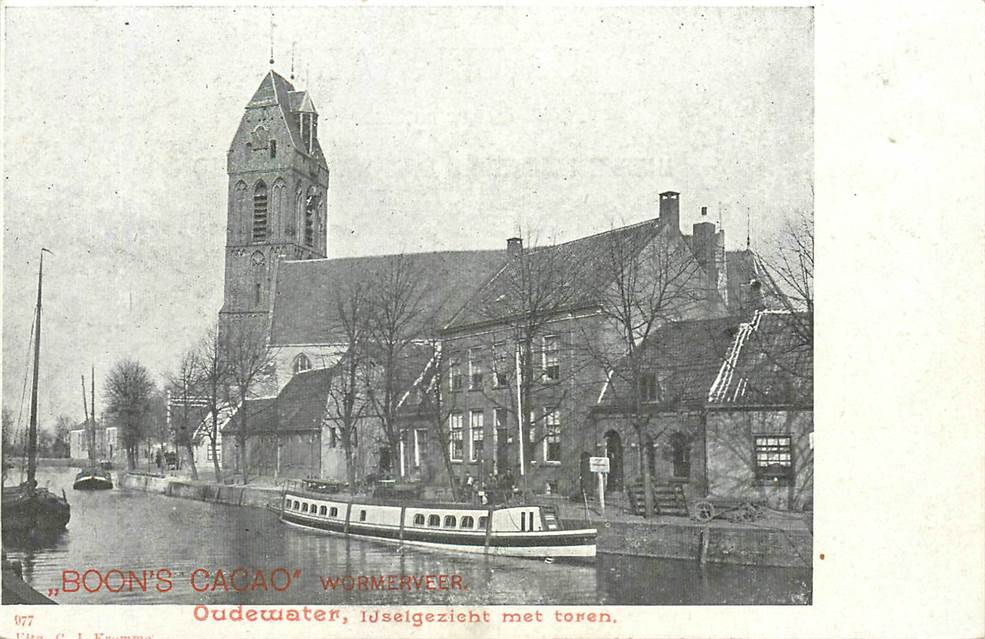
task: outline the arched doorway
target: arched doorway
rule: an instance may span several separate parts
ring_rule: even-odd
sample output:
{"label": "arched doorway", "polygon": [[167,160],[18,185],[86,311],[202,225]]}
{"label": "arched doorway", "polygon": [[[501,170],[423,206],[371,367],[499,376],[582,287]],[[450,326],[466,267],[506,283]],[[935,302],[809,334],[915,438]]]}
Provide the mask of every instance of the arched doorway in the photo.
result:
{"label": "arched doorway", "polygon": [[623,448],[621,437],[618,432],[614,430],[610,430],[604,434],[605,449],[605,453],[609,460],[610,470],[606,490],[608,492],[621,491],[623,487]]}
{"label": "arched doorway", "polygon": [[684,433],[676,432],[669,437],[672,451],[673,477],[686,479],[690,477],[690,464],[691,446],[689,438]]}

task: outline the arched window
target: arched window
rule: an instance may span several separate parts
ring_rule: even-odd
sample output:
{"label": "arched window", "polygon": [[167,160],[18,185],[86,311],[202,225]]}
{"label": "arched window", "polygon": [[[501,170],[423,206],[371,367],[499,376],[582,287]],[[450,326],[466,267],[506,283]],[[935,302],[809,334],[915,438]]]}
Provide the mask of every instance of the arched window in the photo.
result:
{"label": "arched window", "polygon": [[231,225],[233,234],[236,242],[243,242],[245,238],[246,223],[245,196],[247,186],[245,182],[239,181],[234,187],[232,216]]}
{"label": "arched window", "polygon": [[293,369],[294,375],[308,370],[312,367],[309,359],[303,352],[294,359]]}
{"label": "arched window", "polygon": [[284,211],[286,202],[286,184],[282,179],[278,178],[271,187],[270,196],[268,228],[268,237],[272,239],[277,236],[280,225],[282,224],[281,220],[284,215]]}
{"label": "arched window", "polygon": [[319,194],[312,188],[307,196],[305,204],[304,221],[304,242],[306,246],[313,247],[314,245],[316,219],[319,200]]}
{"label": "arched window", "polygon": [[267,188],[263,181],[258,181],[254,189],[253,204],[254,204],[252,238],[252,242],[261,242],[266,240],[267,234],[268,202],[268,197]]}
{"label": "arched window", "polygon": [[303,193],[300,186],[296,192],[295,205],[293,215],[284,215],[285,229],[285,233],[286,237],[292,238],[296,237],[299,223],[302,217],[303,207]]}

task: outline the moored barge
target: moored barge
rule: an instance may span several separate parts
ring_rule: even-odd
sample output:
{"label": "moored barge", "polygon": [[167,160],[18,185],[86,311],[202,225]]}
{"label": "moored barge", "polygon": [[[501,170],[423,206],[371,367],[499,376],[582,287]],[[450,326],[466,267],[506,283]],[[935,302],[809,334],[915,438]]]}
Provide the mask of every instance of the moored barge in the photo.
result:
{"label": "moored barge", "polygon": [[540,505],[507,505],[487,507],[463,503],[433,503],[417,500],[399,503],[367,498],[349,500],[338,495],[324,495],[293,487],[285,490],[281,506],[281,520],[288,525],[320,532],[387,543],[486,555],[534,558],[562,558],[593,560],[596,554],[596,529],[589,528],[565,530],[554,509]]}

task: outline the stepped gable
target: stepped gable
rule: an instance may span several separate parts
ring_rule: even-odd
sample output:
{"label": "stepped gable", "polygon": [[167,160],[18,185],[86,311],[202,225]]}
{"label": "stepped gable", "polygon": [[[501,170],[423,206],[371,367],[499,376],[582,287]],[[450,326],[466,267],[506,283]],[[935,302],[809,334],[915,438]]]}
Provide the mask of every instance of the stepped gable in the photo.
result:
{"label": "stepped gable", "polygon": [[[396,254],[350,258],[286,261],[279,264],[271,324],[271,345],[312,344],[329,344],[345,341],[336,305],[339,294],[356,286],[369,287],[376,273],[387,266],[388,260],[399,258]],[[441,327],[477,288],[503,266],[506,259],[506,251],[446,251],[440,252],[402,254],[410,269],[422,277],[423,306],[427,309],[420,319],[435,327]]]}

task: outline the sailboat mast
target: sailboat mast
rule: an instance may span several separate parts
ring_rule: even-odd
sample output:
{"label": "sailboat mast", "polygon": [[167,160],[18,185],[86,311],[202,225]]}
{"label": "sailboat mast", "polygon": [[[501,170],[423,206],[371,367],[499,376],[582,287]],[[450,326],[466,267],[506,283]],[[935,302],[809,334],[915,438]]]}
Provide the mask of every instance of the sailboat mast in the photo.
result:
{"label": "sailboat mast", "polygon": [[46,249],[42,249],[39,266],[35,326],[34,359],[28,440],[28,461],[27,484],[33,488],[36,484],[37,444],[37,410],[40,349],[41,320],[42,310],[42,290],[43,256]]}
{"label": "sailboat mast", "polygon": [[84,376],[82,374],[81,379],[82,394],[85,420],[85,431],[86,443],[89,453],[90,464],[93,459],[92,449],[93,439],[86,394],[86,388]]}
{"label": "sailboat mast", "polygon": [[94,466],[97,458],[95,449],[96,447],[96,416],[94,394],[94,364],[91,368],[90,384],[91,388],[91,393],[90,410],[92,425],[92,434],[91,459]]}

